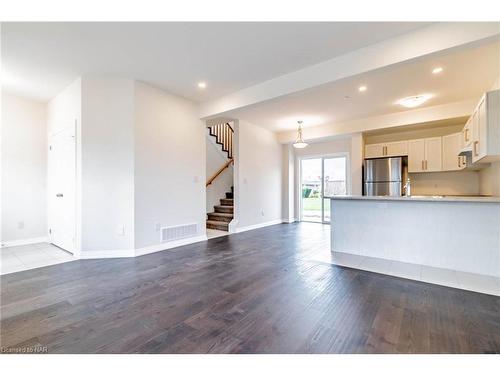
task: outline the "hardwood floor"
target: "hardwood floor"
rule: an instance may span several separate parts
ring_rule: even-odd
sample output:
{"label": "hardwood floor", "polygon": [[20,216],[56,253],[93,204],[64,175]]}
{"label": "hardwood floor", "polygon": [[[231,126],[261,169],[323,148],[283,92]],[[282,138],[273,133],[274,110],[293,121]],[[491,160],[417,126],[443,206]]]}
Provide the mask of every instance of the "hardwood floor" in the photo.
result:
{"label": "hardwood floor", "polygon": [[83,260],[1,276],[1,348],[43,346],[51,353],[500,353],[500,298],[492,296],[329,265],[329,226],[303,223],[278,225],[224,237],[136,258],[96,260]]}

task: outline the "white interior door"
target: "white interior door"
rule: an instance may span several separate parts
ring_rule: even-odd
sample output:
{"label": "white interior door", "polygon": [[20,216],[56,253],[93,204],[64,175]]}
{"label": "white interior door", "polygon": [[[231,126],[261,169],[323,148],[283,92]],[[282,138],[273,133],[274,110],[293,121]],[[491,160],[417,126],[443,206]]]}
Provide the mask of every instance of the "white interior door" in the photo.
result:
{"label": "white interior door", "polygon": [[75,253],[76,221],[76,141],[75,126],[70,126],[52,136],[49,142],[48,173],[48,211],[49,233],[50,242],[59,247],[72,253]]}

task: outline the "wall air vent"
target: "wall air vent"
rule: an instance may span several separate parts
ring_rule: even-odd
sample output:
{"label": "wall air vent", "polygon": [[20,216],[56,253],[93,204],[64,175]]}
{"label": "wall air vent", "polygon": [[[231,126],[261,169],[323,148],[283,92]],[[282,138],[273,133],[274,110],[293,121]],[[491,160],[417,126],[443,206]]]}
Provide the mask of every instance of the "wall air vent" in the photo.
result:
{"label": "wall air vent", "polygon": [[196,223],[192,224],[189,224],[177,226],[165,227],[161,228],[161,236],[160,241],[165,242],[177,240],[195,236],[197,233],[197,224]]}

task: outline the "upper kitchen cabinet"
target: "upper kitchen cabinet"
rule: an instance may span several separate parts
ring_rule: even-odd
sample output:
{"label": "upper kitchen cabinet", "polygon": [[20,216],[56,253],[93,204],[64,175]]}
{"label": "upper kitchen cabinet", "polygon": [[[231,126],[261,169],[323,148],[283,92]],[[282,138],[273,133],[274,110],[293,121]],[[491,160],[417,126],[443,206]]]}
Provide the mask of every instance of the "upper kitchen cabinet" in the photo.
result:
{"label": "upper kitchen cabinet", "polygon": [[408,172],[433,172],[442,170],[442,137],[431,137],[433,138],[417,139],[408,141]]}
{"label": "upper kitchen cabinet", "polygon": [[451,171],[464,169],[466,165],[464,156],[459,156],[460,151],[463,145],[463,136],[464,136],[463,132],[447,135],[442,137],[442,170],[447,171]]}
{"label": "upper kitchen cabinet", "polygon": [[408,155],[408,141],[399,141],[397,142],[390,142],[375,144],[371,144],[365,145],[365,159],[373,158],[386,157],[400,156],[404,156]]}
{"label": "upper kitchen cabinet", "polygon": [[500,160],[500,90],[496,90],[485,93],[473,113],[470,119],[470,124],[472,128],[472,162],[490,162]]}

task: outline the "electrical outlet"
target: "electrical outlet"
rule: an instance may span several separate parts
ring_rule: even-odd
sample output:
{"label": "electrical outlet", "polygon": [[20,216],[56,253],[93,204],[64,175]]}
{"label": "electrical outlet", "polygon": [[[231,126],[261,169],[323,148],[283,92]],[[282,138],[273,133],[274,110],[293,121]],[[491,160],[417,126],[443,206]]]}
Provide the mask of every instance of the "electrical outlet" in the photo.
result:
{"label": "electrical outlet", "polygon": [[155,230],[156,232],[160,232],[161,228],[161,223],[155,223]]}
{"label": "electrical outlet", "polygon": [[125,234],[125,226],[122,225],[122,226],[118,228],[117,233],[117,235],[122,236],[126,235]]}

